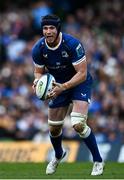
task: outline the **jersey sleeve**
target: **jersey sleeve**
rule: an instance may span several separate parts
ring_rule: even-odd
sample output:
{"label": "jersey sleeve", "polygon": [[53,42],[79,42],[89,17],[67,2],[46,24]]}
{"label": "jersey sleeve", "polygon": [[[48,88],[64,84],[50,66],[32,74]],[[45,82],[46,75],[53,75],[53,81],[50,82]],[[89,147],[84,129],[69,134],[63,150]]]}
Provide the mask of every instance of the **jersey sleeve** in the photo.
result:
{"label": "jersey sleeve", "polygon": [[71,51],[71,56],[72,64],[75,65],[79,64],[80,63],[85,60],[86,60],[86,58],[85,51],[83,46],[79,41],[75,41],[73,44]]}
{"label": "jersey sleeve", "polygon": [[38,67],[42,67],[40,68],[44,67],[43,58],[42,53],[38,44],[34,45],[34,47],[32,49],[32,57],[34,65]]}

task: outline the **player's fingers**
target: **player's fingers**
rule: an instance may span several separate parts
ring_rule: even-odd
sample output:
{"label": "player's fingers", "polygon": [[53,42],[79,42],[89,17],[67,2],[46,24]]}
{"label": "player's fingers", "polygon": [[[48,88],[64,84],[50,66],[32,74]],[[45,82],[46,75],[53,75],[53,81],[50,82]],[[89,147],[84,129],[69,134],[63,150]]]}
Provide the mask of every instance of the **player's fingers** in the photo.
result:
{"label": "player's fingers", "polygon": [[52,89],[55,89],[53,88],[57,85],[55,85],[55,81],[52,81]]}
{"label": "player's fingers", "polygon": [[56,87],[54,86],[61,87],[61,84],[54,81],[53,82],[53,86]]}
{"label": "player's fingers", "polygon": [[47,99],[53,99],[55,95],[55,92],[49,92],[47,95]]}
{"label": "player's fingers", "polygon": [[33,83],[32,88],[35,93],[35,91],[36,87]]}
{"label": "player's fingers", "polygon": [[33,82],[33,83],[32,87],[34,91],[35,93],[36,86],[39,79],[35,79]]}

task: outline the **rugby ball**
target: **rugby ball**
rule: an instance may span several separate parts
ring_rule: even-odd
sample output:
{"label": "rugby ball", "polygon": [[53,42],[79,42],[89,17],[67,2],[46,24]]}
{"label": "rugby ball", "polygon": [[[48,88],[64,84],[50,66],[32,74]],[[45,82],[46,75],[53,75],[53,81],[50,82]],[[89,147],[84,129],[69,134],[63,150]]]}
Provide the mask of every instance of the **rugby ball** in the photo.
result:
{"label": "rugby ball", "polygon": [[52,82],[56,80],[55,79],[51,74],[47,73],[48,74],[43,75],[38,81],[36,85],[36,96],[41,100],[46,100],[46,99],[48,93],[52,88]]}

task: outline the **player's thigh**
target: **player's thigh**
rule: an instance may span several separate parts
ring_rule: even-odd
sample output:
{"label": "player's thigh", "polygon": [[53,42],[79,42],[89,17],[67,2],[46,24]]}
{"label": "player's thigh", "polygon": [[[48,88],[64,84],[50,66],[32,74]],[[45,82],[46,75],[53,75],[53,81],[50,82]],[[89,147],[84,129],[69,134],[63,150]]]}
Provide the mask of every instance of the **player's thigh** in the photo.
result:
{"label": "player's thigh", "polygon": [[52,120],[53,121],[60,121],[64,120],[65,117],[68,109],[68,106],[63,107],[51,108],[49,108],[48,113],[48,119]]}
{"label": "player's thigh", "polygon": [[88,109],[89,103],[86,101],[77,100],[73,100],[73,105],[72,112],[75,112],[80,113],[86,115],[88,114]]}

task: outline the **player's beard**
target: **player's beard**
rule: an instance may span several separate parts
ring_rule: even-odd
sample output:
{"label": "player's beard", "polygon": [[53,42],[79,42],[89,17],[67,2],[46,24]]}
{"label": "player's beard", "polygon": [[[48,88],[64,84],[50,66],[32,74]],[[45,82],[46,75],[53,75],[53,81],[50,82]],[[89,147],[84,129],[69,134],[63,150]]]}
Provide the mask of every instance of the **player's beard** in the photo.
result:
{"label": "player's beard", "polygon": [[52,47],[55,47],[58,43],[57,39],[59,38],[56,36],[50,36],[46,38],[47,44]]}
{"label": "player's beard", "polygon": [[50,36],[46,38],[47,43],[50,44],[54,43],[55,39],[55,37],[51,36]]}

